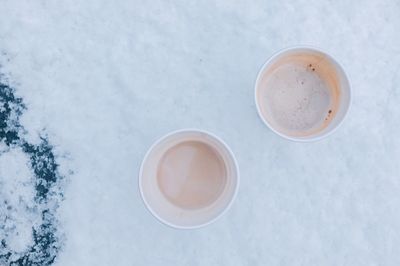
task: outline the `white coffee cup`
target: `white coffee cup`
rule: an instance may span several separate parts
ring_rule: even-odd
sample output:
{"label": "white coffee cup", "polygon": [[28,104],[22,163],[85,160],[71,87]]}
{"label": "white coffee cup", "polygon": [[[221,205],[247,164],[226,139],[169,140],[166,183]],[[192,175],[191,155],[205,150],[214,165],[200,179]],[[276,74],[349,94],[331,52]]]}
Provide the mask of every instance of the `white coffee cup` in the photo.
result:
{"label": "white coffee cup", "polygon": [[156,218],[165,224],[178,229],[189,229],[198,228],[209,224],[217,219],[230,207],[236,196],[239,185],[239,171],[237,162],[230,148],[219,138],[210,132],[194,129],[185,129],[172,132],[157,140],[150,148],[145,156],[140,169],[139,180],[139,189],[145,205]]}
{"label": "white coffee cup", "polygon": [[282,50],[273,55],[263,66],[259,72],[255,86],[255,100],[258,113],[264,123],[275,133],[289,140],[305,142],[318,140],[327,136],[334,132],[343,121],[351,105],[351,87],[347,76],[341,65],[329,55],[316,48],[305,46],[298,46]]}

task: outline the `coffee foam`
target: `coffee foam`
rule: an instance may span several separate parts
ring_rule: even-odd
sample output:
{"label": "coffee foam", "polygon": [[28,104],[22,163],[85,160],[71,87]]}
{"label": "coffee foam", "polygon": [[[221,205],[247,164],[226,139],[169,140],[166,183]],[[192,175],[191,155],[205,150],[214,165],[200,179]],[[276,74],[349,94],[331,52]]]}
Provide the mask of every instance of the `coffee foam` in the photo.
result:
{"label": "coffee foam", "polygon": [[301,137],[315,134],[325,129],[336,115],[339,105],[340,91],[338,75],[334,66],[330,59],[321,53],[305,51],[297,51],[277,57],[261,74],[257,89],[257,99],[262,115],[274,128],[283,133],[292,136]]}
{"label": "coffee foam", "polygon": [[166,198],[173,204],[184,209],[195,209],[204,207],[209,205],[217,199],[224,189],[226,182],[226,171],[224,162],[220,155],[210,146],[205,143],[198,141],[186,141],[173,146],[165,152],[159,163],[157,177],[159,188]]}

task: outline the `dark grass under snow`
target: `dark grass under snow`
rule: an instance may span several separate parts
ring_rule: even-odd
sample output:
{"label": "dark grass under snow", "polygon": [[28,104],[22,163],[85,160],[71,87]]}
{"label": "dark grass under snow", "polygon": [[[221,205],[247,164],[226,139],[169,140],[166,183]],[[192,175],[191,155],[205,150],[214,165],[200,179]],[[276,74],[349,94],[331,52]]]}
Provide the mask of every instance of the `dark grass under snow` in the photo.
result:
{"label": "dark grass under snow", "polygon": [[[59,183],[63,178],[58,171],[58,167],[52,146],[46,137],[40,137],[40,144],[33,144],[24,139],[24,129],[19,122],[19,118],[26,108],[21,98],[15,96],[15,90],[4,82],[2,82],[0,75],[0,142],[4,143],[9,149],[18,148],[22,150],[28,157],[30,166],[34,175],[35,203],[39,208],[41,219],[41,224],[32,226],[32,234],[33,244],[28,247],[24,252],[16,252],[10,248],[6,238],[0,240],[0,265],[51,265],[55,260],[61,248],[62,244],[59,236],[62,235],[58,230],[56,214],[57,207],[63,196]],[[7,206],[9,203],[4,199],[0,199],[0,204],[6,204],[6,210],[11,210],[13,206]],[[1,216],[5,219],[10,219],[6,213]],[[0,222],[0,230],[5,230],[1,225],[4,221]],[[7,235],[7,231],[3,231],[1,235]],[[0,175],[0,179],[8,177]]]}

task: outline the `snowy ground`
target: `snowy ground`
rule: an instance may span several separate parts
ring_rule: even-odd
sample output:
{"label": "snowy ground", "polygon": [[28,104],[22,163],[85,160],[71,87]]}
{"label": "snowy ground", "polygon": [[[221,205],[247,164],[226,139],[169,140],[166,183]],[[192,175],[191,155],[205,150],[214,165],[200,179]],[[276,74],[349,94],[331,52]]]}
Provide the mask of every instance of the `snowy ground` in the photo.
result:
{"label": "snowy ground", "polygon": [[[25,107],[19,117],[11,117],[6,121],[18,121],[18,139],[6,145],[6,137],[0,140],[0,262],[7,263],[32,253],[28,259],[39,264],[42,257],[48,265],[54,255],[56,265],[327,265],[400,265],[400,259],[400,107],[400,1],[394,0],[353,2],[345,1],[244,1],[168,1],[90,0],[32,1],[0,0],[0,82],[15,89],[15,98],[21,97]],[[214,224],[200,230],[182,231],[169,228],[156,221],[143,206],[137,187],[137,176],[140,163],[147,149],[155,139],[170,131],[186,127],[198,127],[215,133],[229,144],[238,158],[242,179],[238,197],[231,210]],[[314,143],[293,143],[276,136],[263,125],[256,113],[253,88],[257,72],[267,58],[281,48],[300,44],[314,45],[330,52],[343,64],[353,85],[353,106],[343,126],[330,138]],[[37,197],[43,175],[35,172],[32,163],[40,148],[47,147],[47,153],[37,160],[51,160],[53,154],[57,165],[50,182],[48,196]],[[53,237],[46,247],[38,245],[38,250],[48,250],[49,254],[33,253],[32,248],[38,243],[32,228],[44,235]]]}

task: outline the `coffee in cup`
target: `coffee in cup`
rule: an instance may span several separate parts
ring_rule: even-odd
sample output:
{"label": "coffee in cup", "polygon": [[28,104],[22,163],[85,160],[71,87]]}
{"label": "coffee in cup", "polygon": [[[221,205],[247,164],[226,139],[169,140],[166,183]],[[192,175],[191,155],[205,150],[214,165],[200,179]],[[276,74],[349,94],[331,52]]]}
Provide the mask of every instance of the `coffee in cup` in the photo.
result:
{"label": "coffee in cup", "polygon": [[331,57],[327,54],[313,48],[300,47],[285,50],[272,57],[261,69],[256,82],[255,95],[257,108],[260,116],[267,126],[280,135],[293,140],[306,141],[314,140],[322,137],[333,131],[344,119],[350,104],[350,84],[341,66]]}
{"label": "coffee in cup", "polygon": [[239,173],[237,164],[232,152],[223,141],[210,133],[198,130],[179,130],[169,134],[158,141],[151,147],[142,164],[139,179],[139,187],[145,204],[154,216],[166,224],[176,228],[196,228],[207,224],[215,220],[230,206],[237,192],[239,179]]}

